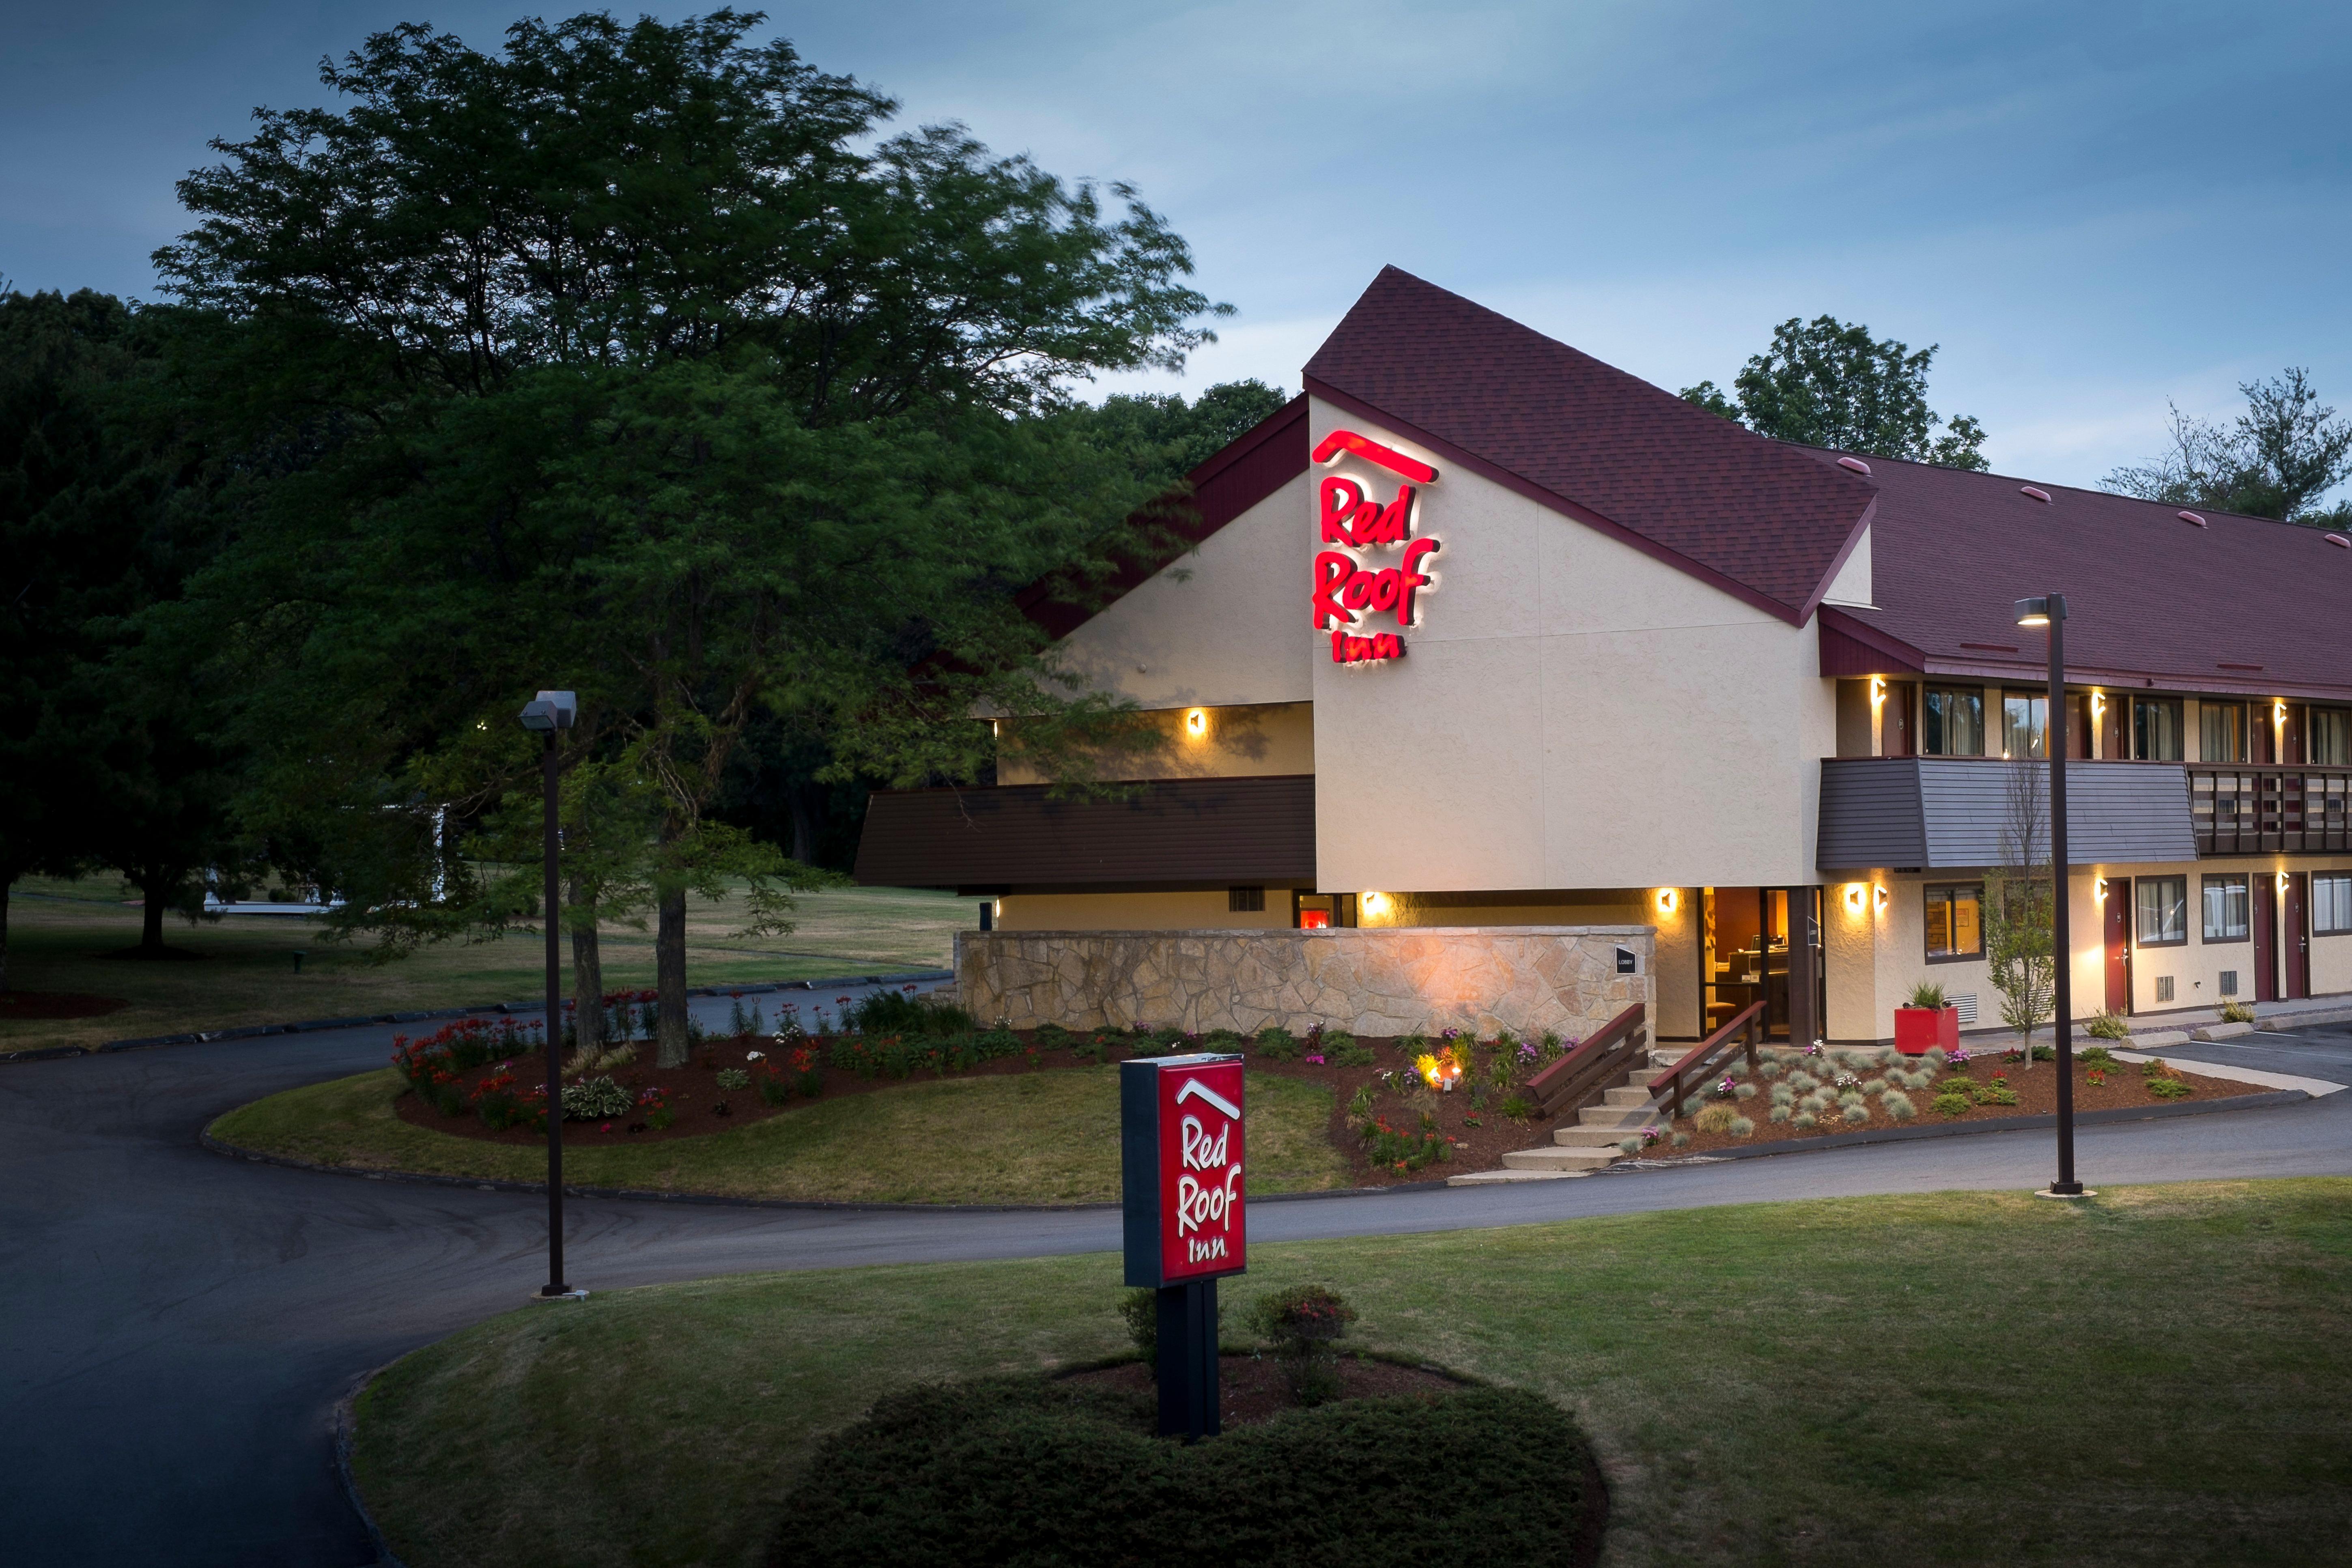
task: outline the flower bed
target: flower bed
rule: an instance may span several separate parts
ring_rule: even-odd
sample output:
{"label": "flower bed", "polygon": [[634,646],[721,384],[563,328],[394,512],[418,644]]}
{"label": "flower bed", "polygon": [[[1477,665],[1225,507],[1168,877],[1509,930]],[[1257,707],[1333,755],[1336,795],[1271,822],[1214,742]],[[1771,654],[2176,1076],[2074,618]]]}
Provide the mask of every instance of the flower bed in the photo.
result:
{"label": "flower bed", "polygon": [[[2029,1067],[2020,1050],[1958,1051],[1905,1058],[1889,1049],[1770,1050],[1752,1079],[1742,1063],[1689,1100],[1645,1142],[1645,1153],[1671,1155],[1888,1128],[2055,1114],[2058,1083],[2053,1050],[2042,1046]],[[2243,1091],[2243,1086],[2188,1072],[2161,1058],[2141,1065],[2118,1062],[2099,1046],[2075,1053],[2073,1102],[2077,1112],[2156,1104],[2195,1096],[2223,1098]]]}

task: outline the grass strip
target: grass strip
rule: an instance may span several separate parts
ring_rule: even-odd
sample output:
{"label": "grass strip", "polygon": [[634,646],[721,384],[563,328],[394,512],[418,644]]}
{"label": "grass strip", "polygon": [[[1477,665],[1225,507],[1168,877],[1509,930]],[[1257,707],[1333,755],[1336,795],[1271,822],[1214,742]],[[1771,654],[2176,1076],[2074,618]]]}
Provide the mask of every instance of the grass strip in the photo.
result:
{"label": "grass strip", "polygon": [[[1248,1275],[1223,1286],[1229,1325],[1259,1292],[1312,1280],[1335,1286],[1360,1309],[1362,1341],[1542,1394],[1573,1412],[1599,1450],[1613,1488],[1611,1563],[2260,1563],[2345,1562],[2352,1486],[2352,1180],[2315,1179],[2115,1189],[2078,1205],[2000,1194],[1903,1195],[1643,1215],[1504,1229],[1258,1247]],[[525,1308],[457,1334],[398,1363],[361,1398],[355,1469],[371,1509],[412,1568],[467,1564],[750,1563],[759,1560],[815,1439],[857,1417],[879,1394],[919,1382],[1072,1364],[1123,1349],[1116,1256],[753,1276],[594,1295],[580,1306]],[[1448,1485],[1444,1455],[1432,1455],[1426,1484]]]}
{"label": "grass strip", "polygon": [[[1116,1202],[1119,1183],[1116,1065],[1066,1070],[911,1082],[880,1091],[817,1101],[729,1131],[618,1147],[565,1149],[565,1180],[576,1184],[753,1198],[940,1204]],[[271,1095],[222,1116],[208,1129],[215,1138],[240,1148],[325,1164],[478,1178],[543,1181],[542,1148],[463,1138],[402,1122],[392,1109],[403,1081],[389,1068]],[[1321,1190],[1345,1184],[1349,1167],[1328,1140],[1330,1091],[1311,1082],[1253,1073],[1247,1079],[1250,1110],[1245,1167],[1252,1193]]]}

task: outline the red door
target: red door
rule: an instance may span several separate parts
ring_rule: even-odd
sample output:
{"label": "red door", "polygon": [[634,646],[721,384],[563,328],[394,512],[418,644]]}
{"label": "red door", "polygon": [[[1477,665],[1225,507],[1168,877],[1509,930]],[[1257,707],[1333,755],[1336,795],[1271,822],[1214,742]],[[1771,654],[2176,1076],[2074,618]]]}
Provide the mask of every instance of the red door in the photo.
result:
{"label": "red door", "polygon": [[2291,1000],[2310,995],[2308,936],[2306,916],[2307,874],[2296,871],[2287,875],[2284,901],[2283,946],[2285,976],[2284,995]]}
{"label": "red door", "polygon": [[2279,1000],[2275,952],[2278,903],[2275,877],[2271,873],[2256,871],[2252,878],[2252,916],[2256,1001],[2267,1002]]}
{"label": "red door", "polygon": [[2284,715],[2280,721],[2278,762],[2283,764],[2300,764],[2305,762],[2303,734],[2304,729],[2305,709],[2303,704],[2284,704]]}
{"label": "red door", "polygon": [[2132,908],[2132,884],[2129,879],[2108,879],[2106,884],[2105,909],[2105,1009],[2113,1014],[2125,1015],[2132,1012],[2130,977],[2130,932]]}

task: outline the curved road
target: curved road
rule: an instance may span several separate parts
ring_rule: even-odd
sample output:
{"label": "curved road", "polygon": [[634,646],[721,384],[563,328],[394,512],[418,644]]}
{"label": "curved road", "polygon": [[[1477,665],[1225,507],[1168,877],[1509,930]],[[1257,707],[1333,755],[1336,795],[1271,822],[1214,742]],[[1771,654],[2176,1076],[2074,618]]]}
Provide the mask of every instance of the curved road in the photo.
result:
{"label": "curved road", "polygon": [[[352,1565],[374,1561],[369,1540],[333,1478],[331,1411],[367,1370],[457,1328],[520,1304],[542,1279],[544,1200],[530,1195],[320,1174],[226,1159],[201,1149],[196,1134],[216,1114],[264,1093],[382,1064],[392,1028],[370,1027],[0,1067],[0,1508],[12,1561],[33,1564],[153,1563]],[[2051,1174],[2050,1134],[2019,1132],[1928,1141],[1547,1183],[1261,1205],[1251,1218],[1260,1242],[1506,1225],[1591,1215],[1822,1195],[2042,1185]],[[572,1198],[567,1247],[572,1282],[598,1289],[740,1271],[1111,1250],[1119,1244],[1115,1212],[969,1213],[765,1209]],[[2296,1105],[2082,1130],[2079,1168],[2092,1183],[2352,1173],[2352,1092]],[[2352,1083],[2352,1030],[2336,1026],[2173,1052]]]}

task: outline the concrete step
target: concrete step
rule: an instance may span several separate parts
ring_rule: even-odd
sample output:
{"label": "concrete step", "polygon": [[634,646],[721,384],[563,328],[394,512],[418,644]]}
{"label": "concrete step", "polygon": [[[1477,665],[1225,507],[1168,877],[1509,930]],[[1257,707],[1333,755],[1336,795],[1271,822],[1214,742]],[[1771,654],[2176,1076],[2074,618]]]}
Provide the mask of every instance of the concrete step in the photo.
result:
{"label": "concrete step", "polygon": [[1503,1155],[1503,1163],[1507,1169],[1528,1171],[1587,1171],[1608,1164],[1620,1156],[1614,1149],[1591,1149],[1553,1147],[1510,1152]]}
{"label": "concrete step", "polygon": [[1588,1169],[1524,1170],[1505,1168],[1448,1176],[1445,1181],[1450,1187],[1571,1179],[1587,1176],[1593,1173]]}
{"label": "concrete step", "polygon": [[1580,1111],[1580,1125],[1595,1128],[1639,1128],[1654,1119],[1654,1110],[1645,1103],[1643,1105],[1629,1107],[1588,1107]]}
{"label": "concrete step", "polygon": [[1604,1091],[1601,1103],[1608,1108],[1628,1108],[1650,1105],[1653,1097],[1646,1086],[1637,1084],[1610,1089]]}
{"label": "concrete step", "polygon": [[1627,1138],[1636,1137],[1645,1122],[1631,1127],[1601,1127],[1585,1126],[1557,1129],[1553,1134],[1555,1144],[1566,1147],[1613,1148]]}

